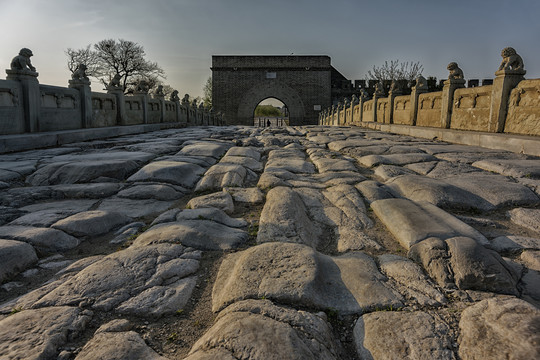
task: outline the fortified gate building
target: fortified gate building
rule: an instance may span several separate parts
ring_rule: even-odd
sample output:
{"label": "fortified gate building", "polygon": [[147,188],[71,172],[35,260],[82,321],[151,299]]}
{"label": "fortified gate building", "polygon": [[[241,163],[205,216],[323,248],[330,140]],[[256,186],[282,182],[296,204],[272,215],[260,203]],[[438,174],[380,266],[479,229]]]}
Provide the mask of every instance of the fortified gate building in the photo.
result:
{"label": "fortified gate building", "polygon": [[283,56],[231,56],[213,55],[212,60],[212,102],[214,111],[224,113],[226,124],[253,125],[253,117],[256,106],[262,101],[268,98],[275,98],[283,102],[289,110],[289,125],[304,125],[317,124],[319,112],[330,106],[337,96],[342,97],[350,96],[357,92],[350,82],[331,65],[331,58],[327,56],[299,56],[295,55]]}

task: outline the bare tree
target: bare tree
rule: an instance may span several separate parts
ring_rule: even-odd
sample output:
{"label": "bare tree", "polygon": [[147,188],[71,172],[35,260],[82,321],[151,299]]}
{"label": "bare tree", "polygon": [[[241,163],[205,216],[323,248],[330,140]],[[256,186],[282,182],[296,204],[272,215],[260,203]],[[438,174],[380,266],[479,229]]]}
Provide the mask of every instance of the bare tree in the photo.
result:
{"label": "bare tree", "polygon": [[418,62],[401,62],[398,60],[392,60],[389,62],[385,61],[383,65],[379,66],[373,66],[372,70],[368,71],[367,76],[366,74],[367,79],[377,80],[381,82],[385,80],[404,80],[411,81],[415,79],[422,74],[423,70],[423,66]]}
{"label": "bare tree", "polygon": [[68,56],[68,68],[73,72],[79,63],[86,62],[87,67],[92,70],[87,75],[97,78],[106,86],[115,75],[119,75],[121,84],[124,92],[128,91],[130,86],[142,79],[146,80],[150,84],[156,84],[160,78],[165,78],[163,69],[155,62],[152,62],[145,59],[146,54],[142,46],[134,42],[121,39],[117,41],[113,39],[104,39],[93,46],[93,51],[90,45],[83,49],[75,50],[69,49],[65,52]]}
{"label": "bare tree", "polygon": [[204,106],[208,108],[212,108],[212,77],[210,76],[207,80],[203,88],[203,98]]}

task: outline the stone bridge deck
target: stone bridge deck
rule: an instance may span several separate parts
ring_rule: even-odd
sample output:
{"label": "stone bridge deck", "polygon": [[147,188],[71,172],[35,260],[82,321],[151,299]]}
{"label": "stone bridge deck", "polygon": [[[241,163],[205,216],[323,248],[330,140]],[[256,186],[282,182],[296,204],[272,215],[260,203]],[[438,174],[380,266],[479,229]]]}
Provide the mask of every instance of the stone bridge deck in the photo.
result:
{"label": "stone bridge deck", "polygon": [[211,127],[175,129],[65,145],[60,147],[0,155],[0,359],[475,359],[540,359],[540,159],[532,156],[390,134],[362,128],[310,127],[296,128]]}

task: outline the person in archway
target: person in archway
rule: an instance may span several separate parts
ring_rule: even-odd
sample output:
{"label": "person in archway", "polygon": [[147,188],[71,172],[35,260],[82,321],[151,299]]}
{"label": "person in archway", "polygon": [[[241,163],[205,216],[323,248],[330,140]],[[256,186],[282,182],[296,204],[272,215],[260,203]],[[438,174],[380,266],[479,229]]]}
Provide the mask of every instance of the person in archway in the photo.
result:
{"label": "person in archway", "polygon": [[268,119],[267,122],[267,127],[270,127],[271,123],[270,119]]}

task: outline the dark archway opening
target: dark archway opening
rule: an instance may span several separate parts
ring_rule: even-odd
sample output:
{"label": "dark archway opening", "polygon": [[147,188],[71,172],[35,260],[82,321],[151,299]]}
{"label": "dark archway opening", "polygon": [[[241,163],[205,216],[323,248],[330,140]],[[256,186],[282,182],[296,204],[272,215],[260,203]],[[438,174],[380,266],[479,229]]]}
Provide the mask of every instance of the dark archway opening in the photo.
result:
{"label": "dark archway opening", "polygon": [[274,97],[270,97],[263,100],[258,104],[253,111],[253,125],[259,127],[280,127],[289,125],[289,111],[287,105],[280,100]]}

